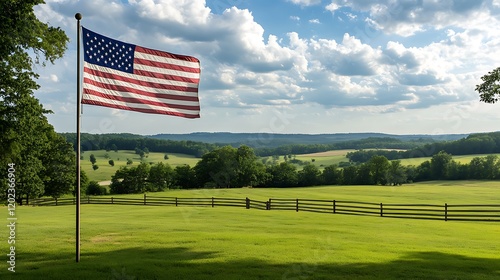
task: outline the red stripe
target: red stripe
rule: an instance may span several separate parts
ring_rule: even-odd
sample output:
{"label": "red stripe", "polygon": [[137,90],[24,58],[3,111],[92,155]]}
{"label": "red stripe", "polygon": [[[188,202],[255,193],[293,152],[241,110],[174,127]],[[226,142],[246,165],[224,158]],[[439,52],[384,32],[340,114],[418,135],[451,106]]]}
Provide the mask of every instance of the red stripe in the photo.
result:
{"label": "red stripe", "polygon": [[169,115],[187,118],[193,119],[196,118],[200,118],[200,114],[185,114],[177,112],[173,112],[161,111],[150,109],[145,109],[133,108],[125,106],[117,105],[111,105],[109,104],[96,101],[88,101],[86,102],[82,101],[83,104],[93,105],[119,109],[139,112],[152,114],[156,114]]}
{"label": "red stripe", "polygon": [[153,55],[165,57],[175,59],[199,63],[199,61],[197,58],[190,56],[181,55],[165,52],[147,48],[138,46],[136,46],[135,49],[136,52],[140,52]]}
{"label": "red stripe", "polygon": [[168,94],[154,93],[155,92],[144,91],[134,88],[123,86],[112,84],[103,83],[84,77],[84,83],[93,85],[97,87],[114,91],[135,93],[142,96],[149,97],[165,99],[176,100],[195,102],[199,102],[198,97],[192,96],[188,96]]}
{"label": "red stripe", "polygon": [[[160,107],[176,109],[199,111],[201,107],[197,106],[194,106],[174,104],[159,102],[141,99],[136,98],[124,97],[120,96],[108,95],[103,93],[88,89],[83,89],[84,94],[92,95],[110,100],[119,101],[127,103],[131,103],[148,105],[152,105]],[[86,101],[93,102],[92,100],[83,99]]]}
{"label": "red stripe", "polygon": [[144,59],[138,58],[134,58],[134,65],[136,64],[140,64],[155,67],[174,70],[183,72],[196,73],[200,73],[200,68],[195,68],[166,63],[155,61]]}
{"label": "red stripe", "polygon": [[143,76],[148,77],[156,78],[160,79],[177,81],[189,83],[193,83],[197,84],[199,83],[199,79],[193,78],[184,77],[160,73],[147,71],[145,70],[138,70],[134,69],[134,74]]}
{"label": "red stripe", "polygon": [[198,93],[198,88],[179,86],[173,85],[169,85],[157,83],[143,81],[129,78],[115,74],[110,73],[92,69],[85,67],[84,71],[95,76],[121,81],[135,84],[147,87],[151,87],[161,89],[178,91],[185,92],[191,92]]}

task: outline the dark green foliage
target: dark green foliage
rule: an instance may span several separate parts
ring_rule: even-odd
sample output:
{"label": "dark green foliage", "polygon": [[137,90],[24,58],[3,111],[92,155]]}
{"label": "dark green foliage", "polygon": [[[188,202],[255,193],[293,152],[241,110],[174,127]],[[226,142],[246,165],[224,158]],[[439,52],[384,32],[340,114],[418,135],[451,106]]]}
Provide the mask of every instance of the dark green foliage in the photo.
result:
{"label": "dark green foliage", "polygon": [[149,184],[148,191],[162,191],[166,189],[171,188],[174,182],[174,171],[170,165],[161,162],[154,165],[150,167],[148,179]]}
{"label": "dark green foliage", "polygon": [[114,164],[114,160],[110,159],[112,160],[109,160],[108,162],[110,166],[114,166],[115,162]]}
{"label": "dark green foliage", "polygon": [[500,66],[492,71],[485,75],[481,77],[483,83],[476,86],[475,90],[480,94],[480,101],[487,103],[496,103],[500,94]]}
{"label": "dark green foliage", "polygon": [[91,153],[90,157],[90,161],[93,166],[96,162],[96,158],[93,153],[92,155]]}
{"label": "dark green foliage", "polygon": [[269,175],[265,184],[265,186],[270,187],[294,187],[298,186],[298,176],[295,165],[285,162],[283,162],[278,165],[274,165],[268,166],[266,171]]}
{"label": "dark green foliage", "polygon": [[303,169],[298,172],[298,185],[301,186],[311,186],[320,185],[321,183],[321,172],[317,166],[310,164],[306,164],[303,168]]}
{"label": "dark green foliage", "polygon": [[99,185],[99,183],[95,181],[90,181],[88,184],[86,191],[86,195],[106,195],[107,193],[107,189],[104,187]]}
{"label": "dark green foliage", "polygon": [[[70,192],[74,185],[76,173],[72,170],[71,161],[75,161],[74,154],[67,149],[67,144],[54,131],[53,127],[49,124],[44,114],[52,113],[45,109],[34,96],[34,91],[40,87],[35,80],[40,76],[32,70],[36,64],[44,66],[47,61],[51,63],[64,55],[68,38],[61,29],[53,27],[39,21],[34,12],[33,7],[44,2],[39,0],[5,0],[0,2],[0,164],[1,168],[0,178],[5,178],[5,167],[9,163],[13,163],[17,166],[16,173],[16,199],[18,203],[45,194],[57,197],[65,193]],[[0,197],[5,194],[2,189]],[[0,187],[5,188],[4,183]]]}
{"label": "dark green foliage", "polygon": [[116,194],[139,193],[143,193],[148,190],[148,178],[150,169],[150,165],[146,163],[141,163],[136,167],[123,167],[118,170],[112,177],[112,182],[110,186],[110,192]]}
{"label": "dark green foliage", "polygon": [[174,185],[180,188],[185,189],[189,189],[200,188],[197,181],[196,175],[196,171],[188,165],[184,165],[180,166],[176,166],[174,172],[175,170],[174,177]]}

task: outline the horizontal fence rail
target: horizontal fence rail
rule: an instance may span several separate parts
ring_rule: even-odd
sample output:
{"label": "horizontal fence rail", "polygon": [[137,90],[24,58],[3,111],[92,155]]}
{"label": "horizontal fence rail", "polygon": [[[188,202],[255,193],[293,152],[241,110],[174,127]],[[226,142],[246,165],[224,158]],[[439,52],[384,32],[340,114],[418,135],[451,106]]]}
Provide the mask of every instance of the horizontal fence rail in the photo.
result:
{"label": "horizontal fence rail", "polygon": [[[270,198],[266,201],[254,200],[247,198],[227,198],[205,197],[201,198],[167,197],[148,196],[145,194],[143,198],[108,197],[89,196],[81,199],[81,204],[114,204],[123,205],[180,206],[227,207],[235,207],[248,209],[269,210],[282,210],[337,214],[373,216],[396,218],[425,219],[451,221],[489,221],[500,222],[500,204],[465,204],[461,205],[415,204],[374,203],[353,201],[331,200]],[[32,200],[33,206],[53,206],[72,205],[76,204],[76,198],[45,198]]]}

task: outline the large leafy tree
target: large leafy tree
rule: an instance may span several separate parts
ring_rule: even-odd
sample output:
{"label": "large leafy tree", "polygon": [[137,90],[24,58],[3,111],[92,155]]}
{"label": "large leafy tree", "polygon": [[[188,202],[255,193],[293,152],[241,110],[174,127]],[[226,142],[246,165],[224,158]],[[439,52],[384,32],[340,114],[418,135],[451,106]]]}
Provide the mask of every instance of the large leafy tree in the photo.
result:
{"label": "large leafy tree", "polygon": [[[48,62],[52,63],[63,56],[68,38],[60,28],[52,27],[38,20],[34,13],[34,6],[45,3],[41,0],[1,0],[0,5],[0,151],[0,177],[6,178],[5,171],[8,163],[14,163],[16,167],[16,192],[18,203],[22,203],[23,198],[27,199],[44,194],[44,185],[54,180],[59,175],[67,171],[52,166],[52,159],[66,156],[70,151],[60,145],[60,136],[54,134],[54,129],[48,122],[45,114],[49,113],[34,96],[34,91],[40,87],[35,81],[39,76],[34,70],[34,66],[38,64],[43,66]],[[53,158],[48,152],[54,144],[58,147],[51,152],[58,154]],[[71,190],[72,184],[66,184],[66,192]],[[0,187],[5,189],[4,181]],[[67,183],[67,179],[62,180]]]}
{"label": "large leafy tree", "polygon": [[477,85],[475,90],[480,94],[480,101],[488,103],[496,103],[500,95],[500,66],[492,71],[480,78],[484,82],[478,85]]}

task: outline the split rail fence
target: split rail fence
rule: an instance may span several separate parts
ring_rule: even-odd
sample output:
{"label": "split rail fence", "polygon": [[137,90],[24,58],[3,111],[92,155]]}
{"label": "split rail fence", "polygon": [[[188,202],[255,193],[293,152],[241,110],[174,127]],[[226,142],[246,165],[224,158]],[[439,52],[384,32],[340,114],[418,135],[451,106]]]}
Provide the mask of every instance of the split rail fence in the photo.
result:
{"label": "split rail fence", "polygon": [[[485,221],[500,222],[500,204],[469,204],[451,205],[446,203],[442,205],[434,204],[410,204],[376,203],[335,200],[295,199],[270,198],[266,201],[255,200],[248,198],[218,198],[214,197],[198,198],[164,197],[149,196],[145,194],[143,198],[105,197],[90,197],[81,198],[81,204],[115,204],[119,205],[184,206],[227,207],[235,207],[248,209],[271,210],[286,210],[336,214],[359,215],[399,218],[424,219],[451,221]],[[76,204],[76,198],[45,198],[32,201],[34,206],[48,206],[71,205]]]}

